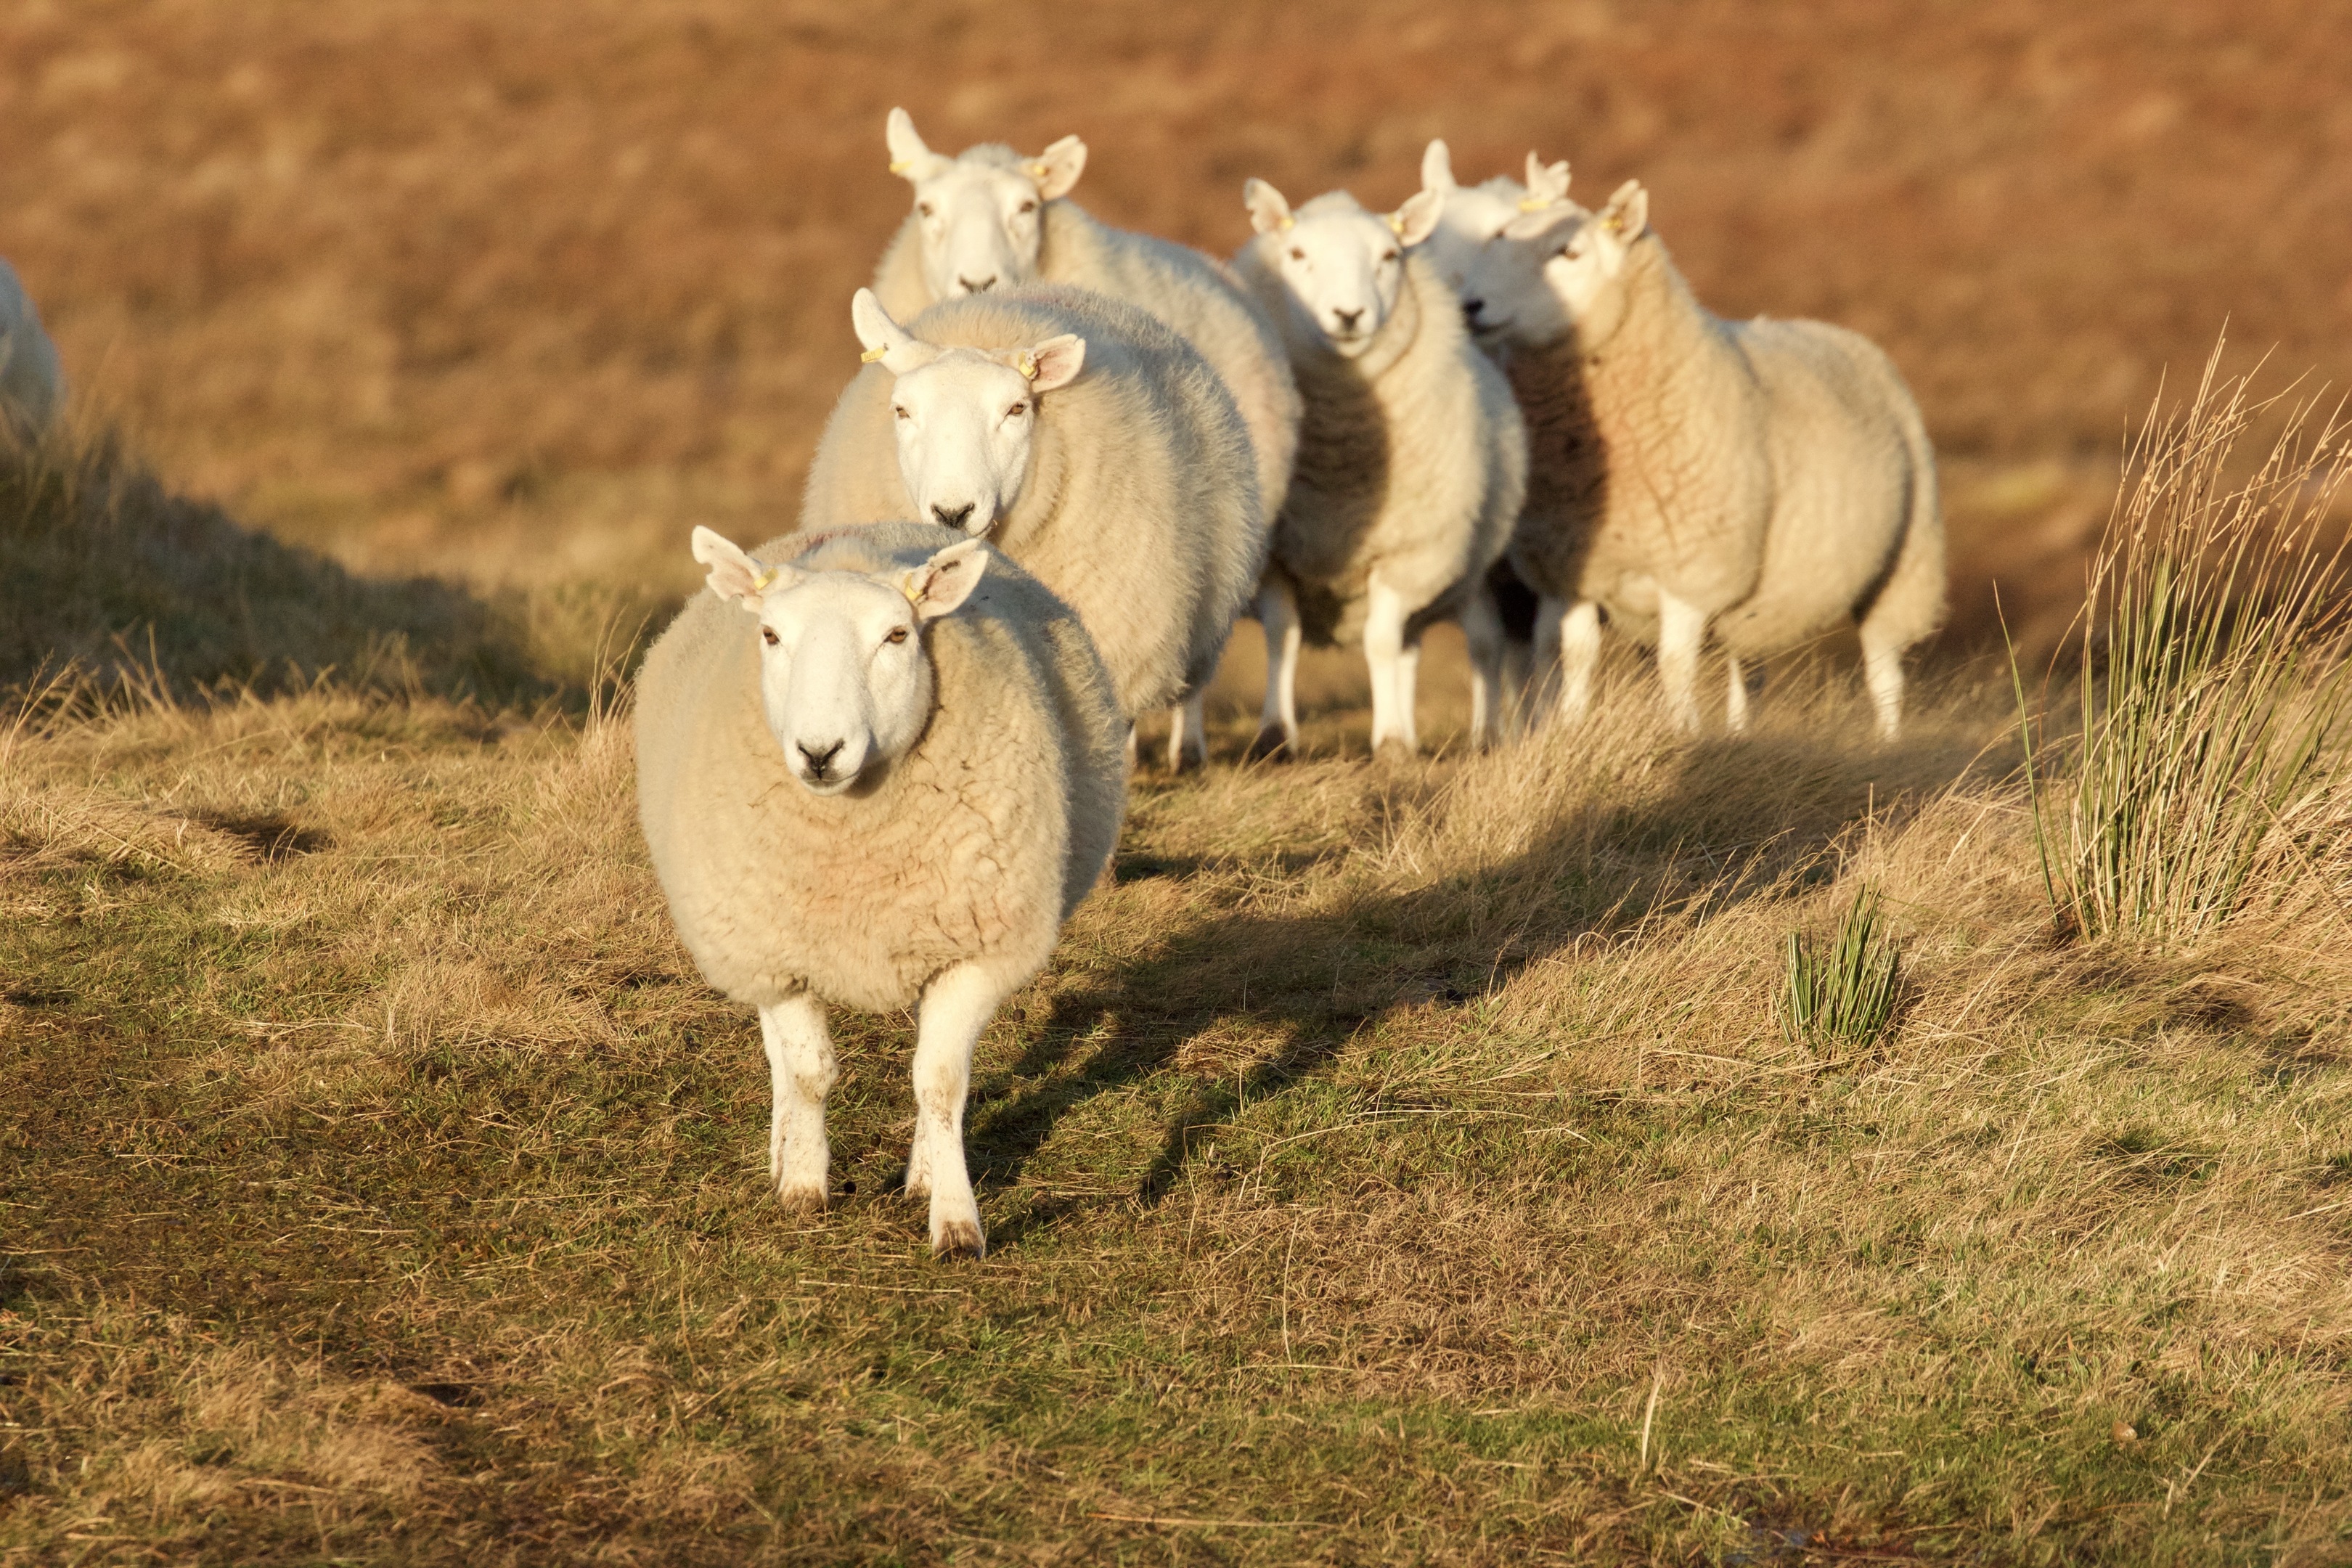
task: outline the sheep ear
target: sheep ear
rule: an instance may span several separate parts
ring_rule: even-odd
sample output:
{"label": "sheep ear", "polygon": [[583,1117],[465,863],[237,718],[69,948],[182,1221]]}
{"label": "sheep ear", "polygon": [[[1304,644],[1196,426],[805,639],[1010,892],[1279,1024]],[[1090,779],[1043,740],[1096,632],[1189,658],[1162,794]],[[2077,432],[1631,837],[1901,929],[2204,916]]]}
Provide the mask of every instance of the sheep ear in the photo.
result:
{"label": "sheep ear", "polygon": [[879,362],[893,376],[905,374],[937,358],[938,348],[913,337],[888,315],[870,289],[859,289],[853,297],[852,321],[864,350],[861,359],[866,363]]}
{"label": "sheep ear", "polygon": [[1296,222],[1290,206],[1281,193],[1265,181],[1254,178],[1245,181],[1243,202],[1251,216],[1255,230],[1261,235],[1289,229]]}
{"label": "sheep ear", "polygon": [[889,170],[913,183],[928,179],[940,171],[940,166],[953,161],[932,153],[919,135],[910,116],[903,108],[894,107],[889,112],[886,125],[886,137],[891,159]]}
{"label": "sheep ear", "polygon": [[1007,362],[1031,383],[1033,392],[1042,393],[1056,390],[1076,379],[1084,364],[1086,344],[1083,339],[1066,332],[1005,356]]}
{"label": "sheep ear", "polygon": [[765,566],[731,542],[706,526],[696,526],[692,535],[692,552],[696,560],[709,568],[705,584],[718,597],[738,601],[747,611],[757,614],[762,607],[765,595],[793,586],[806,574],[789,565]]}
{"label": "sheep ear", "polygon": [[1566,201],[1570,184],[1570,164],[1564,160],[1546,165],[1531,149],[1528,155],[1526,184],[1528,189],[1528,200],[1550,205]]}
{"label": "sheep ear", "polygon": [[1637,180],[1627,180],[1612,196],[1597,218],[1602,231],[1612,236],[1622,244],[1630,245],[1646,232],[1648,222],[1647,192]]}
{"label": "sheep ear", "polygon": [[1076,185],[1083,172],[1087,155],[1087,148],[1082,138],[1069,134],[1048,146],[1039,157],[1025,163],[1023,167],[1035,183],[1041,199],[1050,201],[1063,196]]}
{"label": "sheep ear", "polygon": [[1425,189],[1408,199],[1385,220],[1404,247],[1410,247],[1424,241],[1435,228],[1442,214],[1445,199],[1444,191]]}
{"label": "sheep ear", "polygon": [[1546,204],[1531,211],[1524,211],[1510,220],[1501,232],[1505,237],[1515,240],[1527,240],[1539,237],[1564,224],[1586,216],[1572,205],[1563,200]]}
{"label": "sheep ear", "polygon": [[951,613],[965,602],[984,574],[988,558],[982,540],[969,538],[938,551],[921,566],[904,573],[894,584],[907,598],[919,620],[933,620]]}
{"label": "sheep ear", "polygon": [[1449,192],[1457,186],[1452,171],[1447,143],[1441,138],[1432,140],[1425,149],[1421,167],[1422,184],[1425,191]]}

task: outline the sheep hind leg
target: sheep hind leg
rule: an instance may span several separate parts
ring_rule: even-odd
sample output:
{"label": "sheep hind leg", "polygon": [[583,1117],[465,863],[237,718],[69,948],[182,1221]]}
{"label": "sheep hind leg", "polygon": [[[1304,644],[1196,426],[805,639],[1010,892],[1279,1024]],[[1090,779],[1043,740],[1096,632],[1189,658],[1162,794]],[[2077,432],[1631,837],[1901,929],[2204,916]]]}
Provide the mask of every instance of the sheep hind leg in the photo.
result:
{"label": "sheep hind leg", "polygon": [[1551,640],[1559,677],[1558,712],[1563,723],[1580,723],[1590,712],[1601,646],[1599,605],[1586,599],[1574,602],[1546,600],[1547,606],[1558,605]]}
{"label": "sheep hind leg", "polygon": [[1207,765],[1207,752],[1202,694],[1195,692],[1171,709],[1171,730],[1167,752],[1167,765],[1170,773],[1181,773],[1189,765]]}
{"label": "sheep hind leg", "polygon": [[1902,662],[1904,650],[1901,646],[1872,646],[1866,637],[1864,652],[1865,682],[1874,709],[1879,738],[1891,742],[1899,732],[1905,690],[1905,678]]}
{"label": "sheep hind leg", "polygon": [[1510,706],[1504,669],[1506,649],[1502,617],[1490,591],[1482,582],[1460,617],[1470,658],[1472,691],[1471,744],[1482,750],[1498,742],[1506,734]]}
{"label": "sheep hind leg", "polygon": [[1271,573],[1262,584],[1255,606],[1266,646],[1266,685],[1260,728],[1248,751],[1249,757],[1297,755],[1298,736],[1295,690],[1302,633],[1293,592],[1287,582]]}
{"label": "sheep hind leg", "polygon": [[1726,653],[1727,681],[1727,727],[1731,733],[1744,734],[1749,730],[1751,719],[1751,689],[1749,682],[1750,672],[1736,654]]}
{"label": "sheep hind leg", "polygon": [[837,1078],[836,1064],[823,1010],[814,998],[803,994],[760,1009],[763,1045],[772,1070],[772,1120],[769,1153],[770,1174],[780,1198],[788,1208],[822,1210],[827,1205],[829,1150],[824,1124],[824,1100]]}
{"label": "sheep hind leg", "polygon": [[1707,618],[1704,611],[1661,591],[1658,596],[1659,615],[1658,666],[1666,709],[1675,729],[1685,734],[1696,734],[1702,727],[1696,692],[1698,668]]}
{"label": "sheep hind leg", "polygon": [[965,1159],[963,1129],[972,1054],[978,1037],[1013,988],[986,969],[966,962],[946,970],[927,986],[919,1003],[918,1040],[912,1065],[918,1119],[909,1160],[908,1192],[927,1191],[929,1200],[929,1239],[935,1254],[982,1257],[986,1245]]}

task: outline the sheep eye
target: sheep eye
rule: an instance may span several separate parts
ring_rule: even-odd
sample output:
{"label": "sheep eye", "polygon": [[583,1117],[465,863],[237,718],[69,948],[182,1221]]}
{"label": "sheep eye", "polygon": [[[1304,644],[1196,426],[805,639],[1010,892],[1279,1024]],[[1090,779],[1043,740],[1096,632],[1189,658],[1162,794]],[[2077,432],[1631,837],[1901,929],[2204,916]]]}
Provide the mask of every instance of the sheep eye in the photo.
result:
{"label": "sheep eye", "polygon": [[918,203],[916,210],[919,216],[927,218],[934,216],[934,208],[931,203],[925,201]]}
{"label": "sheep eye", "polygon": [[1024,401],[1013,404],[1007,411],[1007,417],[1017,417],[1025,414],[1028,410],[1028,404]]}
{"label": "sheep eye", "polygon": [[894,405],[893,411],[896,418],[899,420],[908,420],[910,416],[908,410],[902,405]]}
{"label": "sheep eye", "polygon": [[1016,209],[1019,214],[1027,214],[1035,212],[1038,203],[1033,199],[1023,201]]}
{"label": "sheep eye", "polygon": [[892,629],[886,637],[885,643],[891,645],[900,645],[906,642],[909,635],[909,629],[902,625]]}
{"label": "sheep eye", "polygon": [[1393,262],[1399,260],[1399,252],[1394,249],[1390,249],[1384,252],[1381,259],[1385,263]]}
{"label": "sheep eye", "polygon": [[1294,247],[1288,252],[1292,259],[1303,261],[1307,258],[1302,248]]}
{"label": "sheep eye", "polygon": [[779,644],[780,639],[777,633],[771,627],[762,626],[761,631],[763,641],[769,646],[775,646]]}

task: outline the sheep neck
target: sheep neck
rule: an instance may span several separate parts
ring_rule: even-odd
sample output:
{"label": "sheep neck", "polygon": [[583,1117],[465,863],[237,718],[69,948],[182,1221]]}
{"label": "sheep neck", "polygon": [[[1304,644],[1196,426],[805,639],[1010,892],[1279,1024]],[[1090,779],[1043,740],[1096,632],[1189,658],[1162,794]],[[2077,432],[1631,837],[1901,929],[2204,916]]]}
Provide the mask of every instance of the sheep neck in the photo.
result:
{"label": "sheep neck", "polygon": [[1655,235],[1646,235],[1631,249],[1624,276],[1622,311],[1617,328],[1599,346],[1580,351],[1582,378],[1598,437],[1621,468],[1630,464],[1638,471],[1672,464],[1672,449],[1708,426],[1696,416],[1747,380],[1747,365],[1722,322],[1701,307]]}

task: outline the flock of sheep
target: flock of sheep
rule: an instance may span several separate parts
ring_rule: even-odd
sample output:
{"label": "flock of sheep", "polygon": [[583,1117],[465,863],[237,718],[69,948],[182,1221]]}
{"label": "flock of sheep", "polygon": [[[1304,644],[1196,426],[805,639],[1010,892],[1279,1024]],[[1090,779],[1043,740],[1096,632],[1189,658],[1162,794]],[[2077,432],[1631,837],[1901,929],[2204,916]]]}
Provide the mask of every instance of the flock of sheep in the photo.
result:
{"label": "flock of sheep", "polygon": [[[1709,632],[1727,658],[1727,726],[1745,729],[1755,662],[1854,625],[1881,733],[1899,727],[1905,651],[1938,623],[1946,584],[1933,458],[1916,405],[1888,359],[1861,336],[1820,322],[1723,321],[1699,306],[1649,225],[1647,192],[1630,181],[1596,214],[1568,200],[1568,165],[1528,159],[1526,180],[1457,186],[1442,141],[1428,147],[1420,193],[1384,215],[1338,191],[1295,206],[1263,180],[1243,192],[1255,237],[1228,265],[1181,246],[1102,225],[1069,200],[1087,152],[1071,136],[1028,158],[996,143],[938,154],[900,109],[887,121],[890,170],[912,184],[915,206],[851,309],[864,356],[824,431],[795,531],[749,552],[705,528],[692,541],[708,584],[649,652],[636,687],[641,820],[679,933],[708,978],[759,1012],[773,1083],[770,1173],[787,1205],[822,1209],[828,1197],[824,1104],[837,1070],[822,1005],[919,1010],[908,1194],[928,1198],[933,1249],[977,1256],[985,1241],[964,1158],[962,1122],[973,1045],[1003,1000],[1037,973],[1116,847],[1139,718],[1171,710],[1170,765],[1206,757],[1200,702],[1237,618],[1255,616],[1268,643],[1260,754],[1297,748],[1294,681],[1302,639],[1363,647],[1371,683],[1373,746],[1413,750],[1417,651],[1427,626],[1457,621],[1471,649],[1474,742],[1497,741],[1538,690],[1560,723],[1585,710],[1604,624],[1655,649],[1666,712],[1685,731],[1701,726],[1697,668]],[[1532,645],[1514,660],[1504,601],[1533,592]]]}
{"label": "flock of sheep", "polygon": [[[973,1045],[1003,1000],[1036,974],[1116,847],[1139,717],[1171,710],[1170,766],[1207,757],[1200,702],[1238,617],[1259,620],[1269,657],[1257,754],[1297,749],[1294,681],[1302,639],[1363,647],[1371,683],[1373,746],[1414,750],[1417,650],[1427,626],[1457,621],[1471,650],[1474,743],[1496,742],[1541,691],[1555,723],[1584,714],[1605,624],[1654,649],[1666,711],[1683,731],[1700,728],[1697,667],[1710,632],[1727,659],[1727,727],[1745,729],[1755,661],[1854,625],[1881,733],[1900,724],[1904,653],[1941,617],[1946,582],[1933,458],[1916,406],[1889,360],[1863,337],[1817,321],[1724,321],[1697,304],[1650,225],[1647,192],[1628,181],[1596,214],[1568,200],[1569,166],[1528,157],[1525,179],[1457,185],[1444,142],[1429,144],[1417,195],[1383,215],[1337,191],[1295,206],[1260,179],[1243,190],[1255,236],[1231,262],[1098,222],[1068,199],[1087,158],[1076,136],[1027,158],[999,143],[941,155],[894,109],[887,145],[915,205],[851,311],[865,353],[824,431],[796,530],[750,552],[705,528],[692,538],[708,583],[646,656],[635,702],[641,821],[680,936],[709,979],[759,1011],[773,1082],[770,1172],[786,1203],[821,1209],[828,1197],[824,1100],[837,1074],[822,1003],[919,1011],[908,1193],[928,1197],[933,1248],[978,1255],[985,1242],[964,1159],[962,1121]],[[13,270],[0,260],[0,425],[37,436],[63,399],[57,355]],[[1537,611],[1515,660],[1503,601],[1532,593]]]}

